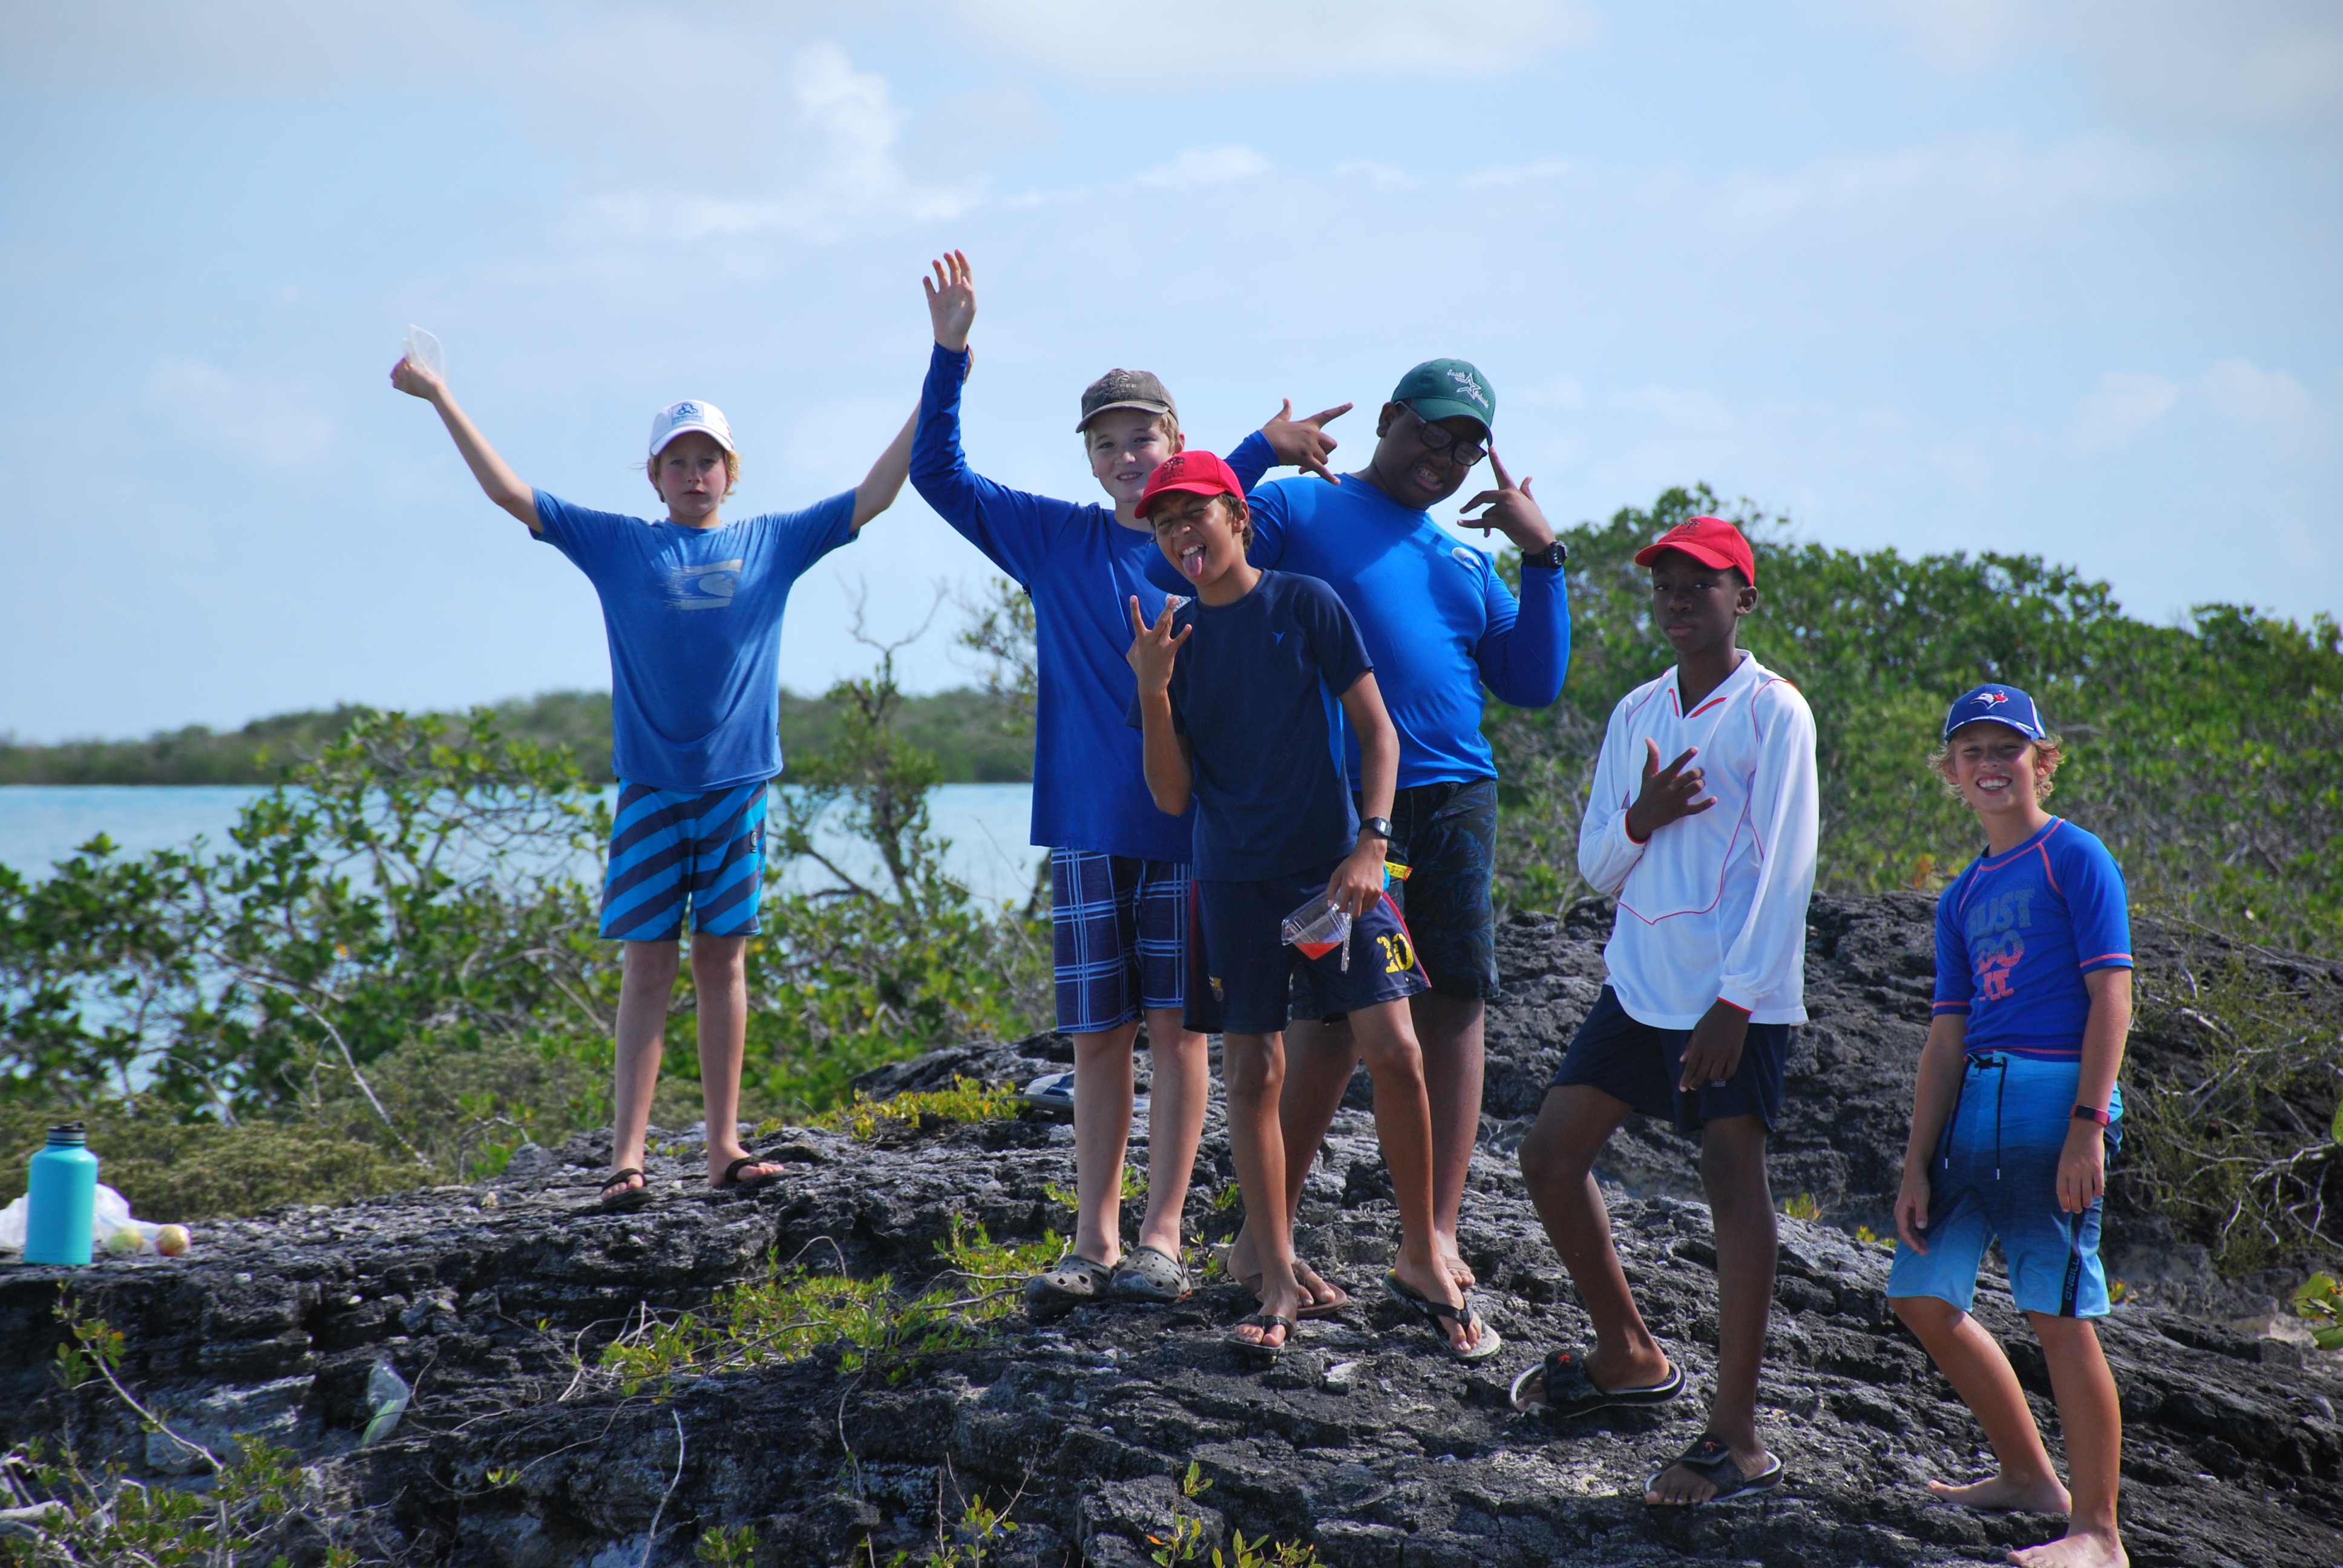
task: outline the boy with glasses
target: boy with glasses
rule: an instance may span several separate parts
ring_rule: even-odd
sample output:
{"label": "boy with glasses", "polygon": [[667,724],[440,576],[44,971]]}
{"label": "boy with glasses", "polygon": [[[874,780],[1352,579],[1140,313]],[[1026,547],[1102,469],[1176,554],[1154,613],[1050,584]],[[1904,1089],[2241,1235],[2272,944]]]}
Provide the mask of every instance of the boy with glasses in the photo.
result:
{"label": "boy with glasses", "polygon": [[[1469,526],[1502,531],[1521,550],[1523,593],[1518,602],[1485,552],[1460,543],[1433,522],[1428,509],[1453,496],[1490,449],[1494,393],[1478,368],[1461,359],[1434,359],[1410,369],[1379,413],[1376,447],[1363,469],[1347,476],[1279,479],[1252,490],[1251,564],[1326,580],[1357,620],[1401,744],[1397,790],[1389,821],[1375,825],[1410,876],[1394,887],[1432,984],[1410,1003],[1425,1062],[1433,1127],[1435,1248],[1461,1288],[1474,1282],[1456,1246],[1459,1210],[1481,1116],[1484,1004],[1498,995],[1491,884],[1496,829],[1496,768],[1481,727],[1484,689],[1514,707],[1544,707],[1558,698],[1569,654],[1569,624],[1561,547],[1529,491],[1493,461],[1497,486],[1467,502]],[[1311,999],[1297,990],[1282,1107],[1291,1207],[1361,1057],[1343,1015],[1320,1017]],[[1336,1312],[1347,1298],[1303,1263],[1308,1316]],[[1250,1233],[1231,1251],[1230,1269],[1241,1280],[1258,1272]],[[1160,587],[1185,591],[1168,566],[1150,575]],[[1348,741],[1351,784],[1361,783],[1356,737]]]}

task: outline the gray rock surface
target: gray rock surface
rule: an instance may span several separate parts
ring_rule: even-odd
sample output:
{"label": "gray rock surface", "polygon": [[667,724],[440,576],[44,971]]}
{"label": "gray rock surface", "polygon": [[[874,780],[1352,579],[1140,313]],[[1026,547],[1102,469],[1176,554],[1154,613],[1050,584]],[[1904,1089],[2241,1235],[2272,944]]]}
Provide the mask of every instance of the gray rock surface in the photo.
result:
{"label": "gray rock surface", "polygon": [[[608,1136],[527,1154],[498,1181],[204,1227],[188,1259],[0,1270],[0,1438],[57,1433],[156,1481],[186,1472],[186,1460],[95,1391],[62,1393],[50,1372],[60,1287],[127,1335],[124,1376],[198,1442],[261,1432],[314,1467],[294,1561],[316,1561],[327,1534],[379,1561],[544,1565],[688,1563],[704,1528],[753,1524],[767,1563],[870,1562],[932,1543],[969,1494],[1017,1499],[1001,1563],[1142,1563],[1178,1513],[1203,1521],[1205,1554],[1231,1531],[1312,1541],[1330,1565],[1757,1563],[1804,1567],[1981,1562],[2058,1532],[2053,1518],[1976,1516],[1933,1503],[1920,1481],[1980,1473],[1980,1432],[1884,1303],[1887,1253],[1839,1228],[1885,1220],[1926,1005],[1927,900],[1817,900],[1809,1000],[1775,1164],[1776,1196],[1812,1191],[1835,1223],[1785,1222],[1764,1415],[1791,1481],[1778,1499],[1735,1510],[1648,1511],[1643,1477],[1697,1434],[1715,1342],[1714,1244],[1686,1142],[1649,1128],[1623,1136],[1609,1171],[1620,1245],[1654,1327],[1694,1375],[1692,1400],[1558,1426],[1508,1410],[1504,1385],[1549,1344],[1579,1342],[1587,1324],[1523,1193],[1509,1151],[1601,978],[1602,908],[1512,921],[1500,948],[1509,998],[1491,1014],[1488,1127],[1461,1239],[1508,1350],[1491,1369],[1460,1368],[1378,1298],[1394,1224],[1366,1111],[1348,1109],[1308,1185],[1298,1246],[1358,1297],[1347,1321],[1309,1324],[1273,1371],[1242,1368],[1220,1338],[1250,1302],[1223,1283],[1171,1310],[1095,1307],[1040,1328],[1011,1316],[991,1340],[910,1368],[841,1373],[836,1353],[627,1396],[581,1369],[624,1323],[690,1308],[778,1257],[919,1282],[957,1215],[1018,1240],[1066,1221],[1043,1188],[1071,1181],[1071,1130],[1034,1118],[861,1143],[827,1132],[785,1134],[786,1181],[753,1195],[707,1192],[696,1150],[675,1144],[653,1158],[651,1201],[634,1214],[603,1214],[591,1202]],[[2120,1308],[2103,1326],[2127,1423],[2126,1513],[2133,1560],[2145,1564],[2333,1564],[2343,1561],[2343,1381],[2333,1358],[2149,1302]],[[1030,1076],[1068,1051],[1049,1036],[1011,1046],[961,1046],[872,1075],[872,1091]],[[2053,1432],[2044,1363],[1990,1272],[1978,1302]],[[415,1388],[394,1437],[361,1452],[368,1372],[386,1357]],[[1207,1236],[1230,1228],[1209,1197],[1231,1174],[1216,1112],[1189,1218]],[[1192,1460],[1211,1488],[1189,1503],[1175,1485]]]}

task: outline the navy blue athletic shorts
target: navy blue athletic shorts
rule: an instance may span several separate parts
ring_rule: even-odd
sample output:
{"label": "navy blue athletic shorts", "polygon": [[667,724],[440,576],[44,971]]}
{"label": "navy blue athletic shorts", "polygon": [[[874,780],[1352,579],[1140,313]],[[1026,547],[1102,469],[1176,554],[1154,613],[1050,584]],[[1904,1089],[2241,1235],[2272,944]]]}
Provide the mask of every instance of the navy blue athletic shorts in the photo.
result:
{"label": "navy blue athletic shorts", "polygon": [[1150,860],[1089,850],[1053,849],[1050,853],[1052,901],[1053,963],[1057,1028],[1067,1033],[1102,1032],[1140,1019],[1147,1010],[1181,1007],[1184,1001],[1190,881],[1186,863]]}
{"label": "navy blue athletic shorts", "polygon": [[1192,952],[1186,1026],[1205,1032],[1276,1033],[1287,1025],[1290,976],[1302,970],[1319,1008],[1337,1013],[1406,998],[1428,988],[1406,922],[1388,893],[1352,923],[1347,971],[1340,946],[1313,960],[1281,940],[1282,919],[1313,899],[1322,900],[1339,861],[1331,861],[1312,871],[1252,881],[1197,880],[1192,882],[1197,947]]}
{"label": "navy blue athletic shorts", "polygon": [[1663,1029],[1641,1023],[1628,1014],[1606,984],[1580,1027],[1549,1087],[1582,1084],[1601,1090],[1646,1115],[1669,1118],[1679,1131],[1694,1132],[1708,1120],[1750,1114],[1761,1115],[1769,1131],[1778,1124],[1793,1025],[1749,1023],[1737,1071],[1722,1086],[1706,1086],[1689,1095],[1677,1089],[1684,1054],[1693,1030]]}
{"label": "navy blue athletic shorts", "polygon": [[[1467,1000],[1491,1001],[1502,995],[1495,959],[1493,870],[1497,817],[1496,780],[1482,779],[1433,783],[1396,790],[1391,816],[1394,830],[1387,859],[1410,869],[1406,879],[1393,879],[1389,891],[1404,916],[1432,992]],[[1289,1001],[1293,1017],[1339,1021],[1340,1014],[1321,1012],[1298,974]]]}
{"label": "navy blue athletic shorts", "polygon": [[708,791],[665,789],[620,780],[599,927],[603,939],[624,940],[677,940],[688,917],[693,932],[714,936],[757,935],[768,792],[765,781]]}

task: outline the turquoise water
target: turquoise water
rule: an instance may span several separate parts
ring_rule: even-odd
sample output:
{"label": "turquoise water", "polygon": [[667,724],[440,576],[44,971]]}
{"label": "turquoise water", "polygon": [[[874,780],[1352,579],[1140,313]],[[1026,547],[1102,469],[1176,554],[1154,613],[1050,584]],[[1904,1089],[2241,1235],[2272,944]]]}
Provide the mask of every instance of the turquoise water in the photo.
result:
{"label": "turquoise water", "polygon": [[[101,832],[130,855],[186,843],[200,835],[223,847],[239,809],[262,790],[238,787],[0,786],[0,863],[37,877]],[[937,832],[953,842],[947,859],[948,869],[981,899],[1023,900],[1042,852],[1027,846],[1031,786],[1021,784],[941,785],[934,791],[930,810]],[[878,863],[840,834],[823,846],[857,874],[874,872]]]}

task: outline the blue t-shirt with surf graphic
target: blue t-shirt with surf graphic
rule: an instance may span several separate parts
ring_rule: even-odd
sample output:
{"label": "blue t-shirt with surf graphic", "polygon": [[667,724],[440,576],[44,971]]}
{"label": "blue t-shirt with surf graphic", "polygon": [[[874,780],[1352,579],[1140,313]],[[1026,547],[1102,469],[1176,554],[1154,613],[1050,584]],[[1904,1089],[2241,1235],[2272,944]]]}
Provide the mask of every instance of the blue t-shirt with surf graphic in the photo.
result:
{"label": "blue t-shirt with surf graphic", "polygon": [[2070,822],[2053,816],[2043,829],[2009,852],[1975,859],[1941,896],[1936,915],[1936,969],[1933,1012],[1966,1015],[1966,1049],[1971,1055],[1995,1051],[2043,1060],[2078,1060],[2090,1000],[2082,977],[2097,970],[2133,967],[2126,890],[2120,868],[2099,839]]}

